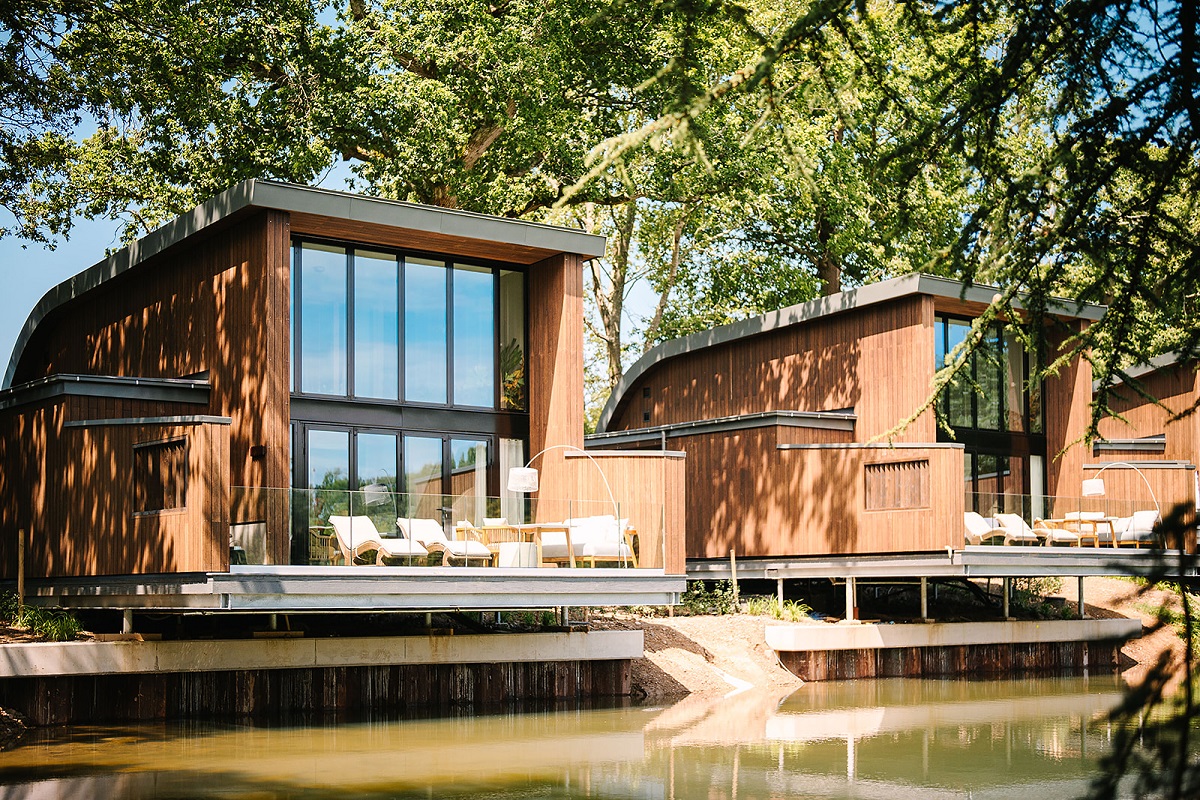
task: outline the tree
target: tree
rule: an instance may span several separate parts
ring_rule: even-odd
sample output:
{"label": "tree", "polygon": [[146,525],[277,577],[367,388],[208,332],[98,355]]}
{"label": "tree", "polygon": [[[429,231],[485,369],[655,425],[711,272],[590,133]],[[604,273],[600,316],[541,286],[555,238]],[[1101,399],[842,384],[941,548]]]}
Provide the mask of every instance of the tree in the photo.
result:
{"label": "tree", "polygon": [[[764,34],[739,12],[708,6],[697,14],[729,15],[760,39],[761,45],[741,67],[708,84],[703,93],[680,98],[676,108],[635,131],[609,140],[597,149],[596,173],[633,155],[650,140],[671,131],[682,147],[704,147],[704,133],[690,123],[722,105],[756,103],[778,120],[788,112],[776,99],[781,76],[805,68],[818,42],[823,57],[850,52],[862,65],[857,71],[887,111],[909,129],[873,150],[874,168],[891,182],[889,221],[875,236],[878,248],[892,247],[921,228],[931,165],[960,164],[958,212],[945,246],[933,243],[913,267],[1001,285],[1001,295],[980,326],[1001,315],[1022,321],[1030,350],[1041,350],[1047,301],[1057,295],[1107,304],[1110,312],[1044,361],[1030,378],[1037,382],[1076,356],[1090,359],[1102,387],[1094,403],[1092,430],[1108,409],[1109,379],[1166,344],[1194,353],[1200,343],[1200,321],[1187,294],[1197,281],[1197,122],[1200,118],[1197,69],[1197,13],[1194,4],[1084,0],[1032,5],[984,2],[901,5],[901,29],[914,32],[929,65],[927,95],[914,94],[910,71],[888,50],[870,45],[886,26],[888,5],[831,1],[806,4],[779,29]],[[929,403],[969,358],[966,347],[931,387]],[[1029,315],[1014,314],[1013,300],[1020,293]],[[835,88],[848,82],[825,69]],[[826,203],[811,218],[829,219]]]}

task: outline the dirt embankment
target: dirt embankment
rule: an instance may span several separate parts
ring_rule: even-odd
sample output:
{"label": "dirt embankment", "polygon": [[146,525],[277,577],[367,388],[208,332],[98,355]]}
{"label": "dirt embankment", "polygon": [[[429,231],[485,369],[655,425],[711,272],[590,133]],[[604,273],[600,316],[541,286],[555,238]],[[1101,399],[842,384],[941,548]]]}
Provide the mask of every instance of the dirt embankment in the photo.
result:
{"label": "dirt embankment", "polygon": [[[778,688],[802,685],[802,681],[783,668],[765,642],[765,627],[776,622],[768,618],[742,615],[711,617],[641,617],[619,614],[592,617],[592,627],[599,629],[642,629],[645,637],[645,658],[633,665],[634,693],[654,700],[694,693],[723,693],[743,687]],[[1123,676],[1129,683],[1139,683],[1164,654],[1176,670],[1182,664],[1184,649],[1182,641],[1172,625],[1160,625],[1153,611],[1161,606],[1178,610],[1181,601],[1173,592],[1139,586],[1133,582],[1107,578],[1086,578],[1084,590],[1086,615],[1093,618],[1129,617],[1143,621],[1143,638],[1130,641],[1123,649]],[[1066,579],[1061,595],[1069,604],[1077,602],[1076,581]]]}

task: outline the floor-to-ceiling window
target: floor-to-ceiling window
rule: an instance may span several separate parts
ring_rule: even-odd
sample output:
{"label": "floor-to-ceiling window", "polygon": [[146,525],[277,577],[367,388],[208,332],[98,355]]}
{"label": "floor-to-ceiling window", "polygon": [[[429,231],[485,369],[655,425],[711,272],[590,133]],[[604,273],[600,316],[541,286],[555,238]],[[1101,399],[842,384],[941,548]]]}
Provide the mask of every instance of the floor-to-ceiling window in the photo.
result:
{"label": "floor-to-ceiling window", "polygon": [[[395,529],[395,516],[431,517],[447,524],[499,514],[500,504],[486,500],[503,494],[501,467],[519,465],[527,449],[526,273],[518,267],[341,243],[296,240],[292,249],[292,395],[294,486],[306,490],[310,505],[320,500],[324,513],[366,513],[385,534]],[[334,510],[335,492],[342,497],[342,506]],[[303,547],[294,550],[293,558],[303,560]]]}
{"label": "floor-to-ceiling window", "polygon": [[[965,447],[964,478],[968,507],[987,515],[1001,510],[1030,514],[1044,494],[1044,471],[1045,447],[1039,387],[1029,385],[1028,355],[1014,332],[997,323],[984,330],[978,347],[942,395],[937,407],[940,440],[961,442]],[[948,364],[972,332],[972,320],[940,315],[935,317],[936,366],[940,368]]]}

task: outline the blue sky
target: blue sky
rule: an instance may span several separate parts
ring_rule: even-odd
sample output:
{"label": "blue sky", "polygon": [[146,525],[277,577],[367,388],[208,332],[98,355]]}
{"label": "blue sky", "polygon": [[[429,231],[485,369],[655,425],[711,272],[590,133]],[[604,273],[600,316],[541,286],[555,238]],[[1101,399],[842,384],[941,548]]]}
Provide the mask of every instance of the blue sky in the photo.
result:
{"label": "blue sky", "polygon": [[[109,220],[78,219],[68,239],[57,241],[55,249],[51,250],[40,244],[24,242],[14,237],[0,238],[0,275],[4,296],[0,303],[0,374],[7,369],[18,335],[34,306],[49,289],[105,258],[107,249],[119,249],[122,223]],[[346,189],[346,179],[351,175],[348,164],[339,161],[317,185],[331,189]],[[11,222],[11,216],[6,215],[4,222]]]}
{"label": "blue sky", "polygon": [[[18,335],[33,308],[45,293],[53,287],[105,258],[106,250],[119,248],[121,223],[110,220],[78,219],[68,239],[59,240],[53,251],[40,244],[28,243],[13,237],[0,238],[0,276],[2,280],[4,298],[0,301],[0,374],[7,368]],[[630,287],[630,294],[626,301],[627,325],[633,325],[632,316],[646,316],[653,311],[656,296],[644,285]],[[348,163],[338,162],[317,185],[330,189],[345,190],[351,174]]]}

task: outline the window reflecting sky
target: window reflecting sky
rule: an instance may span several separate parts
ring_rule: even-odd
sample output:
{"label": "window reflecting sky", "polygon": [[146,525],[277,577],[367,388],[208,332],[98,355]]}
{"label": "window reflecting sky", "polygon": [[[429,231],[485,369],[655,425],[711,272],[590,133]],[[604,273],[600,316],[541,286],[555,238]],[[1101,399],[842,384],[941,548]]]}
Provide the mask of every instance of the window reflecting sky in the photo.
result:
{"label": "window reflecting sky", "polygon": [[301,390],[310,393],[343,395],[347,393],[346,374],[346,258],[344,249],[305,244],[301,256]]}
{"label": "window reflecting sky", "polygon": [[405,259],[405,394],[408,401],[442,403],[447,402],[447,385],[446,378],[447,344],[446,269],[440,263],[415,259]]}
{"label": "window reflecting sky", "polygon": [[454,405],[493,407],[495,403],[494,322],[494,279],[491,269],[461,265],[455,265],[453,284],[454,311]]}
{"label": "window reflecting sky", "polygon": [[398,395],[399,301],[399,271],[396,256],[360,251],[355,252],[354,292],[355,296],[354,312],[355,396],[395,400]]}

